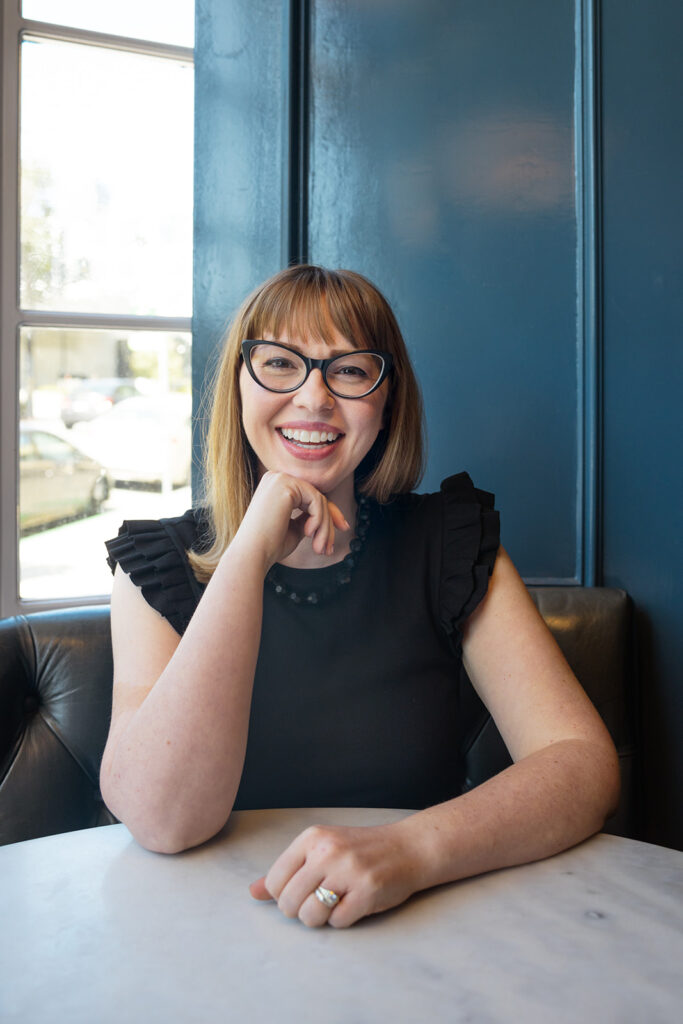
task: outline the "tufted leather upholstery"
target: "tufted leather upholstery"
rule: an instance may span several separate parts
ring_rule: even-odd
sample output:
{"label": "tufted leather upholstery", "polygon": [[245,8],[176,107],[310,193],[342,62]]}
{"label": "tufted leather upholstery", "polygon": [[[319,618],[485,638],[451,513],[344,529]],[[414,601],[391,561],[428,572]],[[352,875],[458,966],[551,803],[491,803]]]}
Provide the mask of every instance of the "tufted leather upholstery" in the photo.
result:
{"label": "tufted leather upholstery", "polygon": [[[0,845],[64,831],[111,823],[115,820],[102,803],[98,784],[99,765],[110,719],[112,666],[108,607],[85,607],[20,616],[0,622]],[[629,599],[621,590],[569,588],[530,588],[534,598],[569,661],[606,722],[620,752],[624,787],[620,807],[607,829],[622,835],[634,835],[634,758]],[[461,739],[469,788],[510,764],[510,758],[488,714],[465,677],[461,681],[464,726]]]}
{"label": "tufted leather upholstery", "polygon": [[110,823],[115,820],[102,803],[97,776],[107,734],[111,710],[112,661],[108,607],[85,607],[20,616],[0,622],[0,844]]}

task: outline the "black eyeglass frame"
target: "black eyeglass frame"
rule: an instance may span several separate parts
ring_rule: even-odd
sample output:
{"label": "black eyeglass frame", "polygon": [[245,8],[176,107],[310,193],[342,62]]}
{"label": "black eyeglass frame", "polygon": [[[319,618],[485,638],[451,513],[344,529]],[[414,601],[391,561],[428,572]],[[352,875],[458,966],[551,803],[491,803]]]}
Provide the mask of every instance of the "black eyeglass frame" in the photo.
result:
{"label": "black eyeglass frame", "polygon": [[[393,368],[393,356],[388,352],[382,350],[368,349],[355,349],[327,359],[313,359],[304,355],[296,349],[278,342],[262,340],[243,340],[241,344],[242,356],[248,372],[254,381],[261,387],[273,393],[284,394],[294,392],[303,386],[313,369],[320,370],[326,387],[337,398],[354,400],[366,397],[374,392],[390,374]],[[306,367],[306,373],[303,379],[294,387],[282,389],[271,388],[262,383],[258,378],[251,364],[251,352],[254,347],[265,344],[280,348],[295,355],[302,360]],[[360,395],[349,396],[340,394],[328,383],[327,372],[330,365],[340,358],[358,354],[370,354],[382,358],[382,367],[378,379],[369,390]]]}

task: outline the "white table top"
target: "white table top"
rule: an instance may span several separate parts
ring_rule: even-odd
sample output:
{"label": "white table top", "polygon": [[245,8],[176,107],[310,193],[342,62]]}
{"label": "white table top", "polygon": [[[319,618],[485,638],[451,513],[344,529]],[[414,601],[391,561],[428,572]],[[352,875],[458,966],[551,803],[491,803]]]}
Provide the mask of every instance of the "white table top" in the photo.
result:
{"label": "white table top", "polygon": [[239,812],[220,836],[199,849],[169,857],[142,850],[120,824],[0,848],[0,1021],[93,1023],[128,1022],[349,1022],[502,1022],[668,1024],[683,1019],[683,853],[602,834],[548,861],[497,872],[420,894],[398,909],[366,920],[348,930],[310,929],[281,915],[274,904],[253,901],[247,889],[300,830],[312,823],[371,824],[396,820],[404,811],[315,809]]}

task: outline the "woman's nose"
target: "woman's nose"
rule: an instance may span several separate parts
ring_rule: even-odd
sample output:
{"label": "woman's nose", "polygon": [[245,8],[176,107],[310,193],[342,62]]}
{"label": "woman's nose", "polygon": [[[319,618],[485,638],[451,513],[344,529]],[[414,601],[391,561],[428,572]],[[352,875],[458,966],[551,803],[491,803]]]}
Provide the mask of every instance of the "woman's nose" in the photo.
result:
{"label": "woman's nose", "polygon": [[313,369],[305,381],[293,396],[293,403],[303,408],[314,409],[329,409],[333,407],[335,399],[333,395],[326,386],[322,373],[319,369]]}

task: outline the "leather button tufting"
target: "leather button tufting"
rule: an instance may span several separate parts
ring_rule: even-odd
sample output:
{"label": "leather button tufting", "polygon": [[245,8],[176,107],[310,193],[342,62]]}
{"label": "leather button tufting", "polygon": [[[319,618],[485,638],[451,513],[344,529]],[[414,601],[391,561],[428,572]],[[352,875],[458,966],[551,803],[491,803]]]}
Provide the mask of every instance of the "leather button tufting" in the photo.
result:
{"label": "leather button tufting", "polygon": [[40,702],[38,696],[35,694],[30,694],[24,698],[24,710],[25,714],[30,715],[35,714],[40,706]]}

